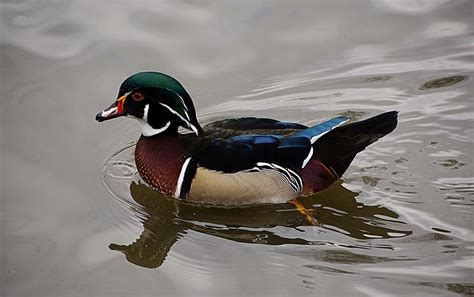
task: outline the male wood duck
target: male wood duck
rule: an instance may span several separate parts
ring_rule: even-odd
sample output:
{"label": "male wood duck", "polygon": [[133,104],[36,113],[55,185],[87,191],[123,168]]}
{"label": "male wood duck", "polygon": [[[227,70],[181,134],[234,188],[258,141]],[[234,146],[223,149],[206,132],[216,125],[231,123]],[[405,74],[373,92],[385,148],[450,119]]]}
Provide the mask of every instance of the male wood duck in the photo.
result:
{"label": "male wood duck", "polygon": [[[100,122],[127,115],[139,120],[142,133],[135,147],[135,160],[139,174],[148,185],[166,195],[189,201],[225,205],[237,205],[267,203],[284,203],[294,198],[318,192],[328,187],[341,177],[357,154],[375,141],[394,130],[397,125],[397,111],[391,111],[359,122],[349,123],[349,117],[340,116],[311,127],[296,123],[285,122],[266,118],[245,117],[217,121],[201,127],[197,119],[195,109],[190,96],[179,82],[171,76],[157,72],[139,72],[127,78],[120,87],[117,100],[108,108],[97,114],[96,120]],[[188,129],[190,133],[178,133],[179,126]]]}

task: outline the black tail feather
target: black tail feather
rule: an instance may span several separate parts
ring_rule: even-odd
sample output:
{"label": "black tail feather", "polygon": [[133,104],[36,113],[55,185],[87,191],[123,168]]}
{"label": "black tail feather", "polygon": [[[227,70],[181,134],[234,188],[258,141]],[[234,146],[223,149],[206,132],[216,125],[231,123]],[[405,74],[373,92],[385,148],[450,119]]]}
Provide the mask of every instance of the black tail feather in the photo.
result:
{"label": "black tail feather", "polygon": [[316,141],[314,145],[314,157],[333,170],[335,174],[339,177],[344,173],[354,158],[356,154],[362,151],[368,146],[395,129],[397,125],[397,111],[390,111],[365,120],[353,123],[336,128],[326,134]]}

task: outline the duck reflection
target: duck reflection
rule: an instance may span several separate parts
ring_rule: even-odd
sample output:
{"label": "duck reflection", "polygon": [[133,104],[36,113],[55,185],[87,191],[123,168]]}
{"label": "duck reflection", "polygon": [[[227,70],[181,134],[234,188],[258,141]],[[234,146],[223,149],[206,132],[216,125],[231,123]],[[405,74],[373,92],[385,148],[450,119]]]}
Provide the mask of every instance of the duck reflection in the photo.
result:
{"label": "duck reflection", "polygon": [[[151,189],[145,185],[133,182],[130,187],[131,195],[144,211],[144,218],[142,222],[144,230],[137,240],[128,245],[109,244],[109,248],[123,253],[128,261],[139,266],[150,268],[156,268],[160,266],[174,243],[189,230],[195,231],[239,242],[254,244],[264,244],[273,245],[292,244],[305,245],[314,244],[317,238],[312,241],[294,236],[300,232],[296,232],[287,237],[274,233],[272,227],[280,226],[290,228],[296,228],[304,226],[313,226],[314,222],[309,220],[291,204],[264,205],[240,207],[221,207],[188,203],[183,201],[169,198]],[[319,228],[325,228],[342,233],[355,239],[383,238],[398,237],[409,235],[411,231],[396,230],[387,226],[404,225],[398,220],[398,214],[384,207],[367,205],[357,202],[355,198],[358,194],[343,187],[340,181],[328,189],[315,195],[299,199],[299,201],[315,219]]]}

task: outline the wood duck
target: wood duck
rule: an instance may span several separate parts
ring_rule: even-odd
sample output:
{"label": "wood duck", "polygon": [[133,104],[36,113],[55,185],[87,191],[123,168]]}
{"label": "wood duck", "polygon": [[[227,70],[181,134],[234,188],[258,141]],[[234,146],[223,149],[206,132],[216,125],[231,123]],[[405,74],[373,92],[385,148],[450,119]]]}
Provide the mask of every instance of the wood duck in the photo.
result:
{"label": "wood duck", "polygon": [[[96,120],[100,122],[123,116],[135,117],[141,124],[141,135],[135,147],[135,160],[139,174],[146,183],[163,194],[187,201],[226,205],[236,205],[270,203],[283,203],[297,197],[315,193],[327,188],[341,177],[357,154],[374,142],[396,128],[398,112],[392,111],[358,122],[348,123],[349,117],[339,116],[311,127],[296,123],[285,122],[266,118],[249,117],[220,120],[201,127],[197,119],[195,109],[190,96],[179,82],[171,76],[157,72],[139,72],[127,78],[120,87],[117,101],[97,115]],[[191,133],[178,133],[179,126],[184,128]]]}

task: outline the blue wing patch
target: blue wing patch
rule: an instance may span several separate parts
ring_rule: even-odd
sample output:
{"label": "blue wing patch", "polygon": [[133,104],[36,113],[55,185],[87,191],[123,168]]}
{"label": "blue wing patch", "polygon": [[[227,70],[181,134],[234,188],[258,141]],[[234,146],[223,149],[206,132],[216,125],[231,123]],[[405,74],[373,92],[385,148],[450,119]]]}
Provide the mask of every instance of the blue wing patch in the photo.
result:
{"label": "blue wing patch", "polygon": [[229,138],[234,141],[247,143],[252,144],[275,144],[279,143],[279,139],[284,138],[281,136],[275,135],[253,135],[250,134],[246,135],[240,135]]}
{"label": "blue wing patch", "polygon": [[296,133],[291,136],[296,137],[304,137],[309,138],[312,144],[318,139],[328,132],[337,127],[349,121],[350,118],[349,118],[345,116],[341,116],[326,121],[322,123],[303,130]]}

